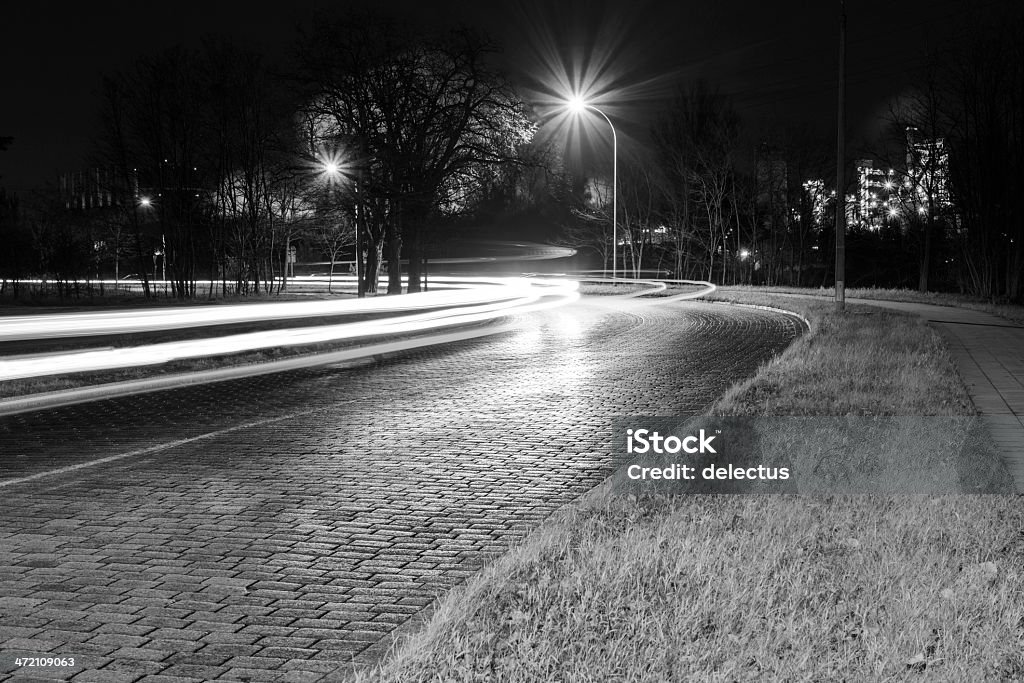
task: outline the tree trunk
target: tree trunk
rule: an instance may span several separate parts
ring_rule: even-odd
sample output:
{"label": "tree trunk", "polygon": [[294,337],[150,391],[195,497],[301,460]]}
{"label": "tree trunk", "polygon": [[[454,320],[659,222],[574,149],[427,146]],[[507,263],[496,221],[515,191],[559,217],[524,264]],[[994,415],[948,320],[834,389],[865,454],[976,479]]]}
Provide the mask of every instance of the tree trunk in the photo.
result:
{"label": "tree trunk", "polygon": [[919,273],[919,280],[918,287],[919,291],[923,293],[928,291],[929,283],[929,276],[932,246],[932,237],[934,224],[933,212],[929,206],[928,216],[923,226],[924,234],[923,247],[923,251]]}
{"label": "tree trunk", "polygon": [[409,293],[420,292],[422,289],[422,259],[419,247],[413,247],[408,250],[408,254],[409,258],[407,292]]}
{"label": "tree trunk", "polygon": [[415,219],[405,223],[410,229],[408,230],[409,234],[405,245],[409,263],[407,275],[407,293],[421,292],[422,288],[422,251],[421,236],[419,233],[419,221]]}
{"label": "tree trunk", "polygon": [[394,216],[388,223],[387,228],[388,258],[388,287],[387,294],[402,294],[401,271],[401,259],[402,243],[400,227],[396,223]]}
{"label": "tree trunk", "polygon": [[379,276],[380,265],[382,261],[383,249],[383,243],[378,240],[368,245],[366,257],[366,266],[363,274],[364,280],[364,291],[368,294],[375,294],[377,291]]}

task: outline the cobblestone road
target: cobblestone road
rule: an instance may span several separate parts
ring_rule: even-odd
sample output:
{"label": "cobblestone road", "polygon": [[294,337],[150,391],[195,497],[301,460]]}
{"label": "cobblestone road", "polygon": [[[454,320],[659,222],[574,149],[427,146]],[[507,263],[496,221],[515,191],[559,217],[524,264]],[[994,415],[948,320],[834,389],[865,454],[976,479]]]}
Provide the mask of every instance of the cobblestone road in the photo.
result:
{"label": "cobblestone road", "polygon": [[[79,681],[338,680],[343,665],[371,659],[374,643],[533,528],[547,516],[601,481],[616,465],[609,444],[613,416],[676,415],[702,410],[730,385],[790,342],[800,330],[787,316],[704,303],[618,309],[610,304],[582,303],[518,320],[517,331],[487,340],[419,351],[364,367],[305,371],[170,391],[0,419],[0,517],[0,677],[28,678],[31,670],[13,666],[12,653],[76,657],[75,668],[36,670],[31,676]],[[128,453],[127,457],[17,484],[26,475]]]}

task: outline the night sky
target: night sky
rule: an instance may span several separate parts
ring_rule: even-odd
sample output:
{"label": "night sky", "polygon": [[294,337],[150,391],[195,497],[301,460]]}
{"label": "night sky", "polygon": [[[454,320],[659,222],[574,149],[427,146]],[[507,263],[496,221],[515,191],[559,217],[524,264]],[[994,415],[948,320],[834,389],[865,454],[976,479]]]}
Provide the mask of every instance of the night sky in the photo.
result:
{"label": "night sky", "polygon": [[[805,123],[823,134],[834,135],[839,2],[826,0],[747,2],[737,0],[618,2],[431,1],[411,2],[381,0],[371,4],[410,15],[423,24],[459,21],[479,26],[503,45],[505,68],[535,99],[553,73],[578,67],[589,54],[589,71],[603,65],[603,107],[622,124],[628,144],[639,144],[658,102],[668,97],[679,79],[706,78],[731,95],[751,131],[782,124]],[[257,9],[249,2],[196,2],[177,0],[172,3],[75,3],[22,2],[7,5],[0,16],[0,59],[3,66],[0,136],[15,136],[14,145],[0,156],[0,185],[20,192],[53,181],[60,172],[83,168],[95,122],[100,75],[127,66],[136,56],[181,42],[194,44],[205,33],[224,33],[264,45],[269,54],[283,54],[293,35],[292,27],[310,20],[316,9],[340,3],[291,1]],[[849,119],[853,140],[870,138],[888,99],[899,94],[913,78],[927,44],[942,44],[976,12],[1009,4],[1014,0],[908,0],[896,3],[848,1],[848,41]]]}

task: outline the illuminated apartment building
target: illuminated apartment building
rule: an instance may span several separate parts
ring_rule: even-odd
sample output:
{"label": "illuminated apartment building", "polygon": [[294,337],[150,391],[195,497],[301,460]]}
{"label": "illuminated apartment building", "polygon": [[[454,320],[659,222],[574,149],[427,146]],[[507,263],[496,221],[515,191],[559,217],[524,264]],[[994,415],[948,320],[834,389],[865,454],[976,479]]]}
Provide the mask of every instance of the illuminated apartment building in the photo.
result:
{"label": "illuminated apartment building", "polygon": [[876,231],[887,222],[897,216],[899,203],[898,192],[899,187],[894,169],[886,169],[876,166],[872,160],[863,159],[856,162],[857,184],[856,194],[854,198],[855,205],[852,217],[854,223],[864,228]]}

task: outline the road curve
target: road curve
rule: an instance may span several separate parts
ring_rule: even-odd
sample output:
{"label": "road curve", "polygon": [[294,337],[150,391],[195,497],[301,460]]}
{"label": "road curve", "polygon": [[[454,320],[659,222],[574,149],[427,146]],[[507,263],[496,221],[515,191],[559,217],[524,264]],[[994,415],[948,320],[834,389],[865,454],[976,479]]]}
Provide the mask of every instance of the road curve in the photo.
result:
{"label": "road curve", "polygon": [[800,333],[797,321],[777,313],[698,303],[596,305],[584,302],[515,319],[513,332],[479,341],[420,350],[374,364],[297,371],[0,418],[0,552],[0,649],[76,655],[80,670],[133,680],[159,675],[198,680],[317,680],[344,664],[372,658],[374,643],[562,506],[598,483],[615,468],[609,433],[613,416],[682,414],[699,411]]}

